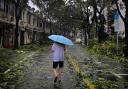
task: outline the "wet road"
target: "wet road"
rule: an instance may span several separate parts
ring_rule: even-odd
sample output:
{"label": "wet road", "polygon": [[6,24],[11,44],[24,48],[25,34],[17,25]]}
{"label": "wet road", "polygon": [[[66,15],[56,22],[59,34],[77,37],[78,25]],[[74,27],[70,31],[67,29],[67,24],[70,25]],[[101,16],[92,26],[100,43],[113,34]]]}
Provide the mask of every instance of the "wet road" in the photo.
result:
{"label": "wet road", "polygon": [[80,83],[79,78],[73,70],[73,68],[68,64],[67,60],[65,60],[63,72],[62,79],[62,83],[58,83],[55,85],[54,86],[53,78],[52,63],[51,58],[52,60],[52,53],[49,49],[51,48],[47,48],[44,52],[40,53],[37,53],[27,59],[27,60],[23,65],[24,76],[22,76],[19,82],[16,87],[16,89],[84,89],[86,88],[81,88],[84,86]]}

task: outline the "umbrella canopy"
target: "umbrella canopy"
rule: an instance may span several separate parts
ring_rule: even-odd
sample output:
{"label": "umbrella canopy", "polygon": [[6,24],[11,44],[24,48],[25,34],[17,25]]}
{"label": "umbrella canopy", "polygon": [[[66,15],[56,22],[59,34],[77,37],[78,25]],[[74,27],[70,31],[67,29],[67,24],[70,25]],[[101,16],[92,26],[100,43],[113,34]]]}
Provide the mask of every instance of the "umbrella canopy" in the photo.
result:
{"label": "umbrella canopy", "polygon": [[73,42],[69,39],[61,35],[52,35],[48,36],[48,38],[56,42],[57,42],[67,45],[73,45]]}

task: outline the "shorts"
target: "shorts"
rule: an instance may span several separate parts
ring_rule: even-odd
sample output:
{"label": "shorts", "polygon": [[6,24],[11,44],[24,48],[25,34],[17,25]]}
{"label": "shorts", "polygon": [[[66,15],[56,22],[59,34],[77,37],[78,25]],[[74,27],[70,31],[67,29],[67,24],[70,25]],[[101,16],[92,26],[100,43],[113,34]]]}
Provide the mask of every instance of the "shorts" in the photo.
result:
{"label": "shorts", "polygon": [[54,62],[53,60],[53,68],[56,69],[59,65],[59,68],[63,68],[64,62],[62,61]]}

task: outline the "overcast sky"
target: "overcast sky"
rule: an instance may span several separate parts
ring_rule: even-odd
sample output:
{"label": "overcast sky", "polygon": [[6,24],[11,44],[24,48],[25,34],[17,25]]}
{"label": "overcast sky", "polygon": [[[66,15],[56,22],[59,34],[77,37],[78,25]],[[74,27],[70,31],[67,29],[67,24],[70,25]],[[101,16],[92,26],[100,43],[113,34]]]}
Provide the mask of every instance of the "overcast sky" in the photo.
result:
{"label": "overcast sky", "polygon": [[35,5],[30,1],[32,0],[29,0],[28,5],[33,8],[35,8],[35,10],[39,10],[36,5]]}

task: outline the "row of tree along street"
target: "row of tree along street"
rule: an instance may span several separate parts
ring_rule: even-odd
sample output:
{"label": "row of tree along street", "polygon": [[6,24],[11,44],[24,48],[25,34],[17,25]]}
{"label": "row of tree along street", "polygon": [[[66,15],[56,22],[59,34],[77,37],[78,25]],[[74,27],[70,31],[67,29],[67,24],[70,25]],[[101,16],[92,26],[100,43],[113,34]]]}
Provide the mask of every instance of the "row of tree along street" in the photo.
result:
{"label": "row of tree along street", "polygon": [[[19,76],[22,76],[22,70],[24,66],[21,65],[25,63],[27,67],[23,69],[34,66],[31,64],[36,62],[37,66],[41,64],[41,69],[45,70],[44,69],[40,60],[45,63],[50,60],[41,60],[44,59],[50,58],[49,54],[46,53],[47,58],[41,53],[42,56],[39,56],[39,52],[43,51],[46,45],[33,44],[29,43],[41,41],[39,42],[46,44],[46,41],[48,41],[47,36],[51,34],[56,34],[60,33],[68,37],[75,38],[79,37],[79,40],[82,40],[82,44],[83,48],[76,46],[69,48],[68,54],[73,56],[69,56],[74,67],[75,65],[77,71],[82,73],[79,73],[80,77],[86,78],[92,80],[99,89],[124,89],[128,87],[128,78],[127,80],[128,72],[128,40],[128,0],[0,0],[0,46],[8,48],[17,48],[14,50],[0,48],[0,82],[3,89],[7,84],[7,86],[11,83],[7,83],[8,81],[15,85],[17,80]],[[32,1],[39,9],[39,11],[34,12],[34,9],[29,7],[28,4],[29,1]],[[21,49],[17,49],[21,45],[29,44],[31,45],[26,45],[21,47]],[[89,50],[85,53],[84,47],[87,47]],[[39,75],[43,76],[42,75],[42,70],[38,70],[40,71]],[[32,86],[36,81],[30,82]],[[86,55],[90,50],[91,55]],[[38,69],[38,67],[33,67],[34,69]],[[30,74],[31,70],[30,68],[28,72]],[[38,73],[34,72],[37,76]],[[12,81],[13,80],[16,82],[12,83]],[[49,77],[48,75],[48,79],[46,78],[48,81]],[[92,83],[87,82],[88,84]],[[50,52],[46,50],[48,53]],[[28,60],[32,60],[32,62]],[[31,80],[31,76],[29,76]],[[29,63],[30,65],[26,64]],[[78,62],[80,65],[79,67]],[[83,71],[78,70],[80,69]],[[75,62],[76,59],[76,64]],[[23,79],[24,81],[24,76]],[[41,85],[42,87],[42,82]],[[13,87],[15,86],[10,86]]]}
{"label": "row of tree along street", "polygon": [[[93,39],[96,38],[99,40],[96,42],[101,43],[105,41],[109,39],[107,38],[113,38],[111,37],[115,36],[116,32],[122,34],[123,32],[124,34],[120,36],[125,40],[121,40],[124,42],[123,52],[124,56],[128,57],[128,51],[127,53],[128,47],[128,25],[128,21],[126,17],[128,13],[128,1],[126,0],[70,0],[66,1],[62,0],[49,0],[51,1],[45,0],[31,0],[39,9],[37,16],[39,19],[40,20],[42,19],[43,21],[39,21],[39,28],[42,28],[42,32],[45,33],[47,33],[48,31],[49,34],[56,33],[60,32],[66,34],[64,35],[68,35],[72,36],[72,34],[70,33],[77,34],[77,31],[80,30],[82,34],[81,38],[83,39],[83,43],[84,45],[88,45],[89,43],[89,39]],[[24,9],[28,7],[28,0],[13,0],[9,1],[7,0],[1,0],[1,3],[5,2],[6,4],[6,12],[10,11],[7,8],[9,7],[8,4],[9,4],[13,5],[14,11],[15,21],[14,40],[14,48],[18,48],[19,32],[19,27],[20,19],[22,16],[23,11],[24,13]],[[124,29],[120,28],[120,23],[118,26],[120,29],[115,29],[115,16],[120,17],[124,25]],[[25,42],[24,41],[24,36],[21,35],[21,41]],[[31,16],[28,18],[28,22],[32,22],[29,19],[33,18]],[[49,23],[48,24],[48,26],[44,26],[48,23],[44,23],[42,22],[45,21]],[[32,39],[34,36],[34,32],[32,32]],[[36,22],[34,18],[33,21],[34,24]],[[46,30],[47,27],[50,29],[48,30]],[[42,33],[43,37],[41,38],[45,38],[43,34]],[[33,29],[37,29],[35,28],[33,27]],[[116,30],[117,30],[119,31],[117,32]],[[23,32],[19,33],[22,34],[22,33]],[[115,37],[114,37],[115,39],[117,38]],[[60,30],[55,30],[58,29]],[[2,4],[1,5],[2,8]],[[124,12],[124,16],[123,14]]]}
{"label": "row of tree along street", "polygon": [[[57,24],[58,25],[65,28],[65,29],[69,30],[69,32],[77,33],[77,30],[80,30],[82,34],[83,43],[86,45],[88,45],[88,39],[92,39],[96,38],[98,39],[98,43],[102,43],[110,38],[114,37],[115,40],[116,38],[116,31],[117,33],[121,34],[120,36],[125,40],[121,40],[123,41],[125,46],[123,48],[123,52],[124,56],[128,57],[128,51],[127,53],[128,47],[128,25],[128,21],[126,17],[128,13],[128,1],[126,0],[86,0],[70,0],[66,1],[62,0],[49,0],[51,1],[45,0],[32,0],[40,9],[42,16],[46,19]],[[115,29],[115,15],[117,15],[118,13],[118,17],[121,18],[122,23],[123,21],[124,29],[120,28],[121,24],[118,25],[118,28],[120,29]],[[117,32],[116,30],[117,30],[119,31]]]}

